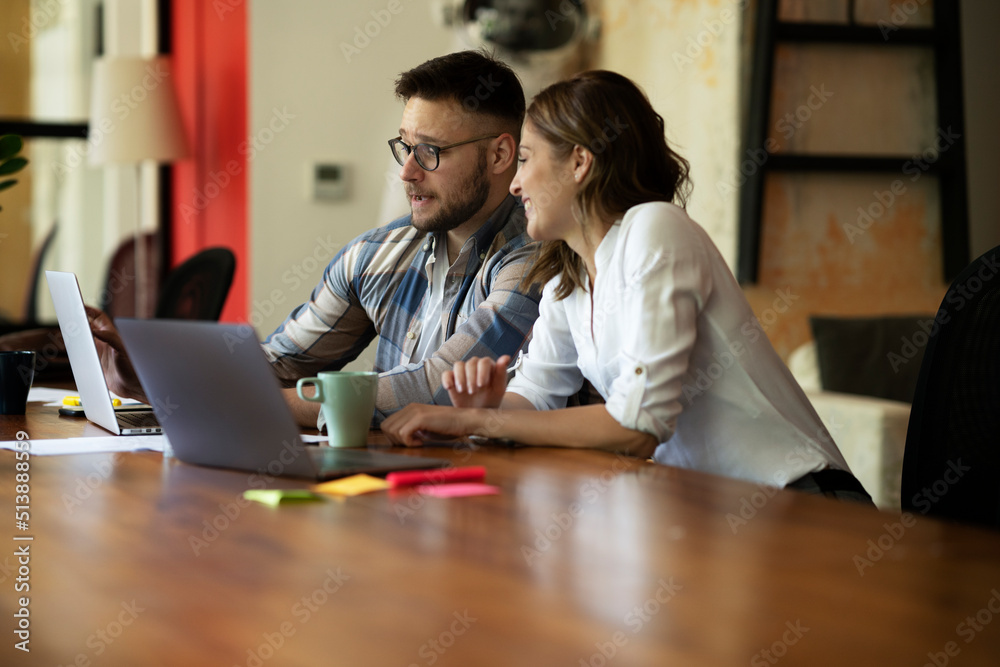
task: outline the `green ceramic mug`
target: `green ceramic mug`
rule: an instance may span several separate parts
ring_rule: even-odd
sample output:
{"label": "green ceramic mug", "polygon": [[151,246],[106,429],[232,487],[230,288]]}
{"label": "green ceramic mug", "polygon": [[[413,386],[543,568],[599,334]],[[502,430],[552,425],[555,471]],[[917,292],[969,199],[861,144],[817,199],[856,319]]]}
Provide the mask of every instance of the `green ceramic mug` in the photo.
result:
{"label": "green ceramic mug", "polygon": [[[299,379],[296,386],[298,396],[303,400],[320,403],[326,423],[330,447],[365,447],[375,406],[377,388],[378,372],[324,371],[313,377]],[[313,396],[303,395],[303,386],[313,385],[316,390]]]}

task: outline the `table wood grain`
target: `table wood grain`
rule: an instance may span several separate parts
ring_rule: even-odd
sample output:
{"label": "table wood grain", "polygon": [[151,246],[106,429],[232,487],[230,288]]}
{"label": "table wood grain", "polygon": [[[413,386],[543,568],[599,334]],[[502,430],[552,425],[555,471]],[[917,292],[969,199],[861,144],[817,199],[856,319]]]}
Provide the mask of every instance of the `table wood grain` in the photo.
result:
{"label": "table wood grain", "polygon": [[[556,448],[505,448],[405,450],[407,454],[449,458],[457,465],[483,465],[500,495],[440,500],[409,491],[268,507],[243,500],[242,492],[263,482],[248,473],[191,466],[153,452],[30,458],[30,520],[27,532],[15,529],[15,453],[0,451],[0,600],[0,665],[594,665],[925,665],[994,665],[1000,663],[1000,535],[919,516],[885,514],[858,506],[601,453]],[[64,437],[95,428],[32,404],[26,417],[0,417],[0,439]],[[30,596],[29,654],[14,649],[18,597]],[[29,591],[19,593],[16,548],[30,544]],[[274,488],[304,487],[304,481],[276,480]]]}

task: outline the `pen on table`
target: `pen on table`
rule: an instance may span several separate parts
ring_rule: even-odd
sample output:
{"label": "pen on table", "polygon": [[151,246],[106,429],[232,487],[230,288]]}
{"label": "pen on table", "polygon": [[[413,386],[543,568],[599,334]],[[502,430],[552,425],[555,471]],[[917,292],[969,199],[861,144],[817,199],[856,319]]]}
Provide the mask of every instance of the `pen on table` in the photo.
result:
{"label": "pen on table", "polygon": [[403,471],[390,473],[385,477],[391,488],[397,488],[403,486],[410,486],[427,483],[474,482],[479,482],[485,480],[485,468],[481,466],[462,467],[417,471]]}
{"label": "pen on table", "polygon": [[[79,396],[67,396],[63,398],[62,404],[66,406],[82,406],[82,402]],[[114,407],[118,407],[122,405],[121,400],[117,398],[113,398],[112,403]]]}

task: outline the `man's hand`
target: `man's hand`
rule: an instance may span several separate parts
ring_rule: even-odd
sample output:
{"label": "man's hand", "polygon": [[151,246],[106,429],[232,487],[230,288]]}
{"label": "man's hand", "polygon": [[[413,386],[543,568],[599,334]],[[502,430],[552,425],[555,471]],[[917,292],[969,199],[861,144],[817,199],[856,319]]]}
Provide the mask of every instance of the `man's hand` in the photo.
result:
{"label": "man's hand", "polygon": [[320,403],[304,401],[298,395],[295,387],[281,389],[281,391],[298,425],[305,428],[315,429],[317,424],[319,413],[321,408]]}
{"label": "man's hand", "polygon": [[104,312],[86,305],[86,310],[106,381],[110,390],[115,394],[149,403],[128,356],[119,333],[110,318]]}
{"label": "man's hand", "polygon": [[488,358],[471,358],[465,361],[456,361],[452,371],[445,371],[442,375],[442,385],[447,389],[453,406],[458,407],[494,408],[499,407],[504,397],[507,381],[507,367],[511,359],[510,355],[503,355],[495,361]]}

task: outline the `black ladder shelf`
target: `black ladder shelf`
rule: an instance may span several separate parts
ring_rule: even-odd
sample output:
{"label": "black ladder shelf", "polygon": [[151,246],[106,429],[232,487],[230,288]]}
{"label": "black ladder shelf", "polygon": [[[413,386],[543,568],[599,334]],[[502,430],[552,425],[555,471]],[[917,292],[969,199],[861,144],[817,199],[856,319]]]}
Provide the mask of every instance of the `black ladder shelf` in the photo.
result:
{"label": "black ladder shelf", "polygon": [[854,0],[848,0],[848,23],[842,24],[785,22],[778,19],[778,0],[758,0],[749,95],[749,114],[741,157],[764,153],[764,158],[756,160],[758,168],[749,170],[739,191],[739,215],[740,225],[737,276],[741,283],[756,283],[758,276],[764,185],[768,172],[902,172],[914,155],[845,155],[801,154],[767,151],[776,46],[780,43],[834,43],[869,48],[892,48],[898,46],[922,46],[933,50],[936,99],[937,128],[949,128],[958,137],[948,150],[939,153],[937,159],[927,165],[927,172],[939,178],[943,280],[949,282],[969,263],[968,211],[958,3],[946,0],[933,2],[933,28],[907,27],[885,21],[875,25],[859,25],[854,22]]}

